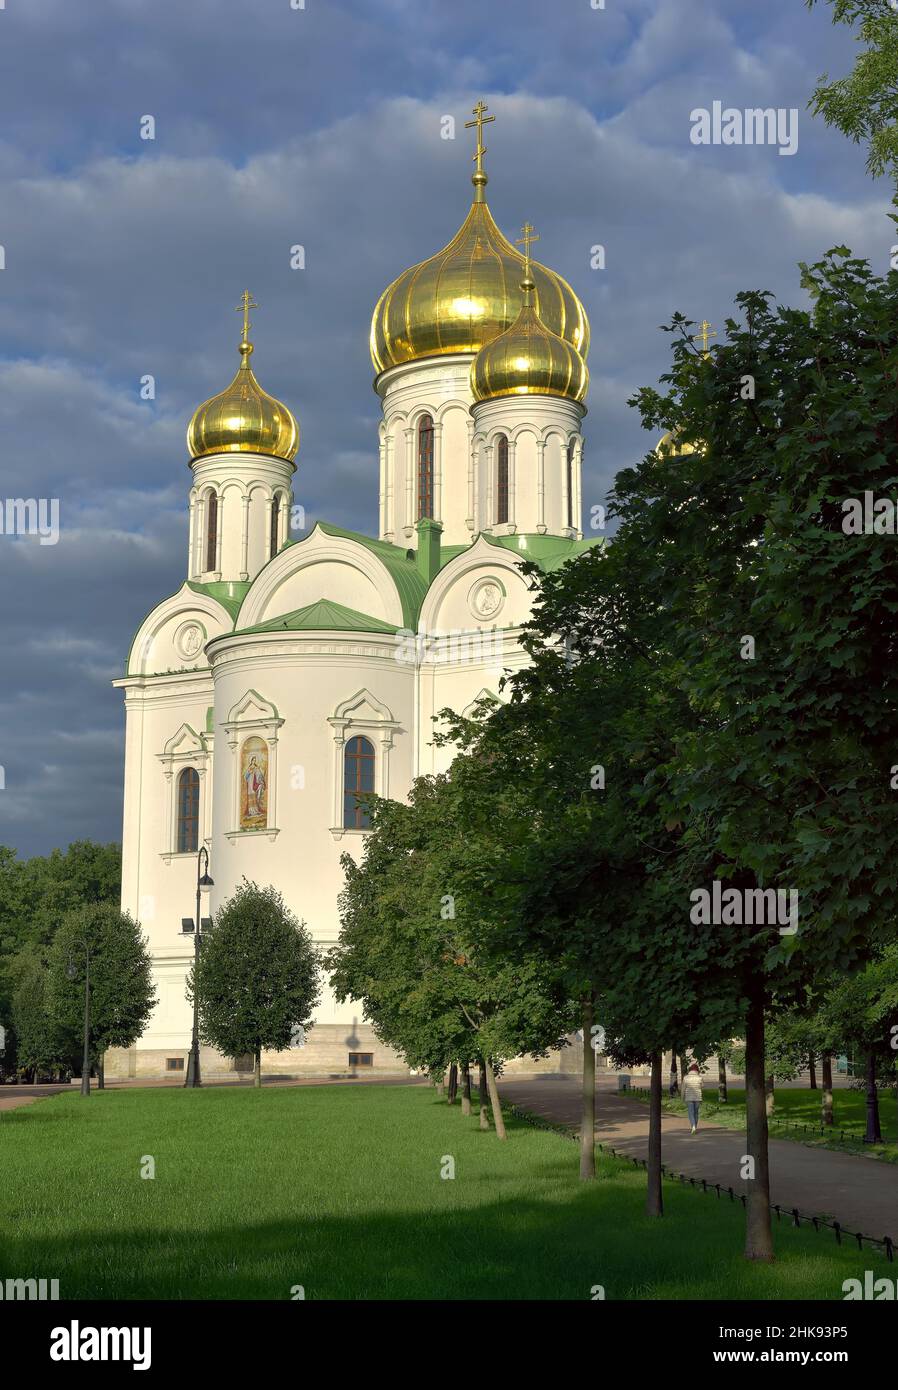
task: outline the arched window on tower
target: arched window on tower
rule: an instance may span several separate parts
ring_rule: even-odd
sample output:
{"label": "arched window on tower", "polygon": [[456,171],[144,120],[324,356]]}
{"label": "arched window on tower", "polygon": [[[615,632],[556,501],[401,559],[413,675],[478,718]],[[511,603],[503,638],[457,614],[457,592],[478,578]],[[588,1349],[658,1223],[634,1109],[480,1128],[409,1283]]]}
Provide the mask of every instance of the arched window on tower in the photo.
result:
{"label": "arched window on tower", "polygon": [[567,446],[566,465],[566,484],[565,488],[566,498],[566,524],[568,528],[573,529],[573,492],[575,443],[572,438]]}
{"label": "arched window on tower", "polygon": [[213,491],[207,495],[206,512],[206,571],[216,571],[218,532],[218,501],[217,494]]}
{"label": "arched window on tower", "polygon": [[272,500],[270,522],[269,549],[269,558],[273,558],[278,553],[279,543],[280,506],[281,506],[280,496],[276,494]]}
{"label": "arched window on tower", "polygon": [[508,522],[509,499],[509,448],[507,436],[503,434],[498,437],[495,444],[496,458],[496,524],[504,524]]}
{"label": "arched window on tower", "polygon": [[374,791],[375,754],[373,744],[364,736],[356,736],[347,741],[344,757],[344,829],[366,829],[370,827],[370,816],[368,806],[359,803],[359,796]]}
{"label": "arched window on tower", "polygon": [[418,479],[418,504],[417,519],[433,518],[434,510],[433,487],[434,457],[434,423],[431,415],[423,415],[419,420],[417,437],[418,441],[417,457]]}
{"label": "arched window on tower", "polygon": [[199,775],[195,768],[189,767],[182,770],[178,778],[177,789],[177,853],[196,853],[198,848],[199,808]]}

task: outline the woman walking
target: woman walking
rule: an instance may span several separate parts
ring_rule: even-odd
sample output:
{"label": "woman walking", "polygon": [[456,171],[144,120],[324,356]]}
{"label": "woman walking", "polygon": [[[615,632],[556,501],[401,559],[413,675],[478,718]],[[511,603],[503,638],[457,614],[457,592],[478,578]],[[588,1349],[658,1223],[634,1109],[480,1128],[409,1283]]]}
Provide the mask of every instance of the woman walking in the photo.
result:
{"label": "woman walking", "polygon": [[683,1099],[685,1100],[692,1134],[696,1134],[700,1108],[703,1096],[701,1075],[697,1063],[692,1063],[683,1082]]}

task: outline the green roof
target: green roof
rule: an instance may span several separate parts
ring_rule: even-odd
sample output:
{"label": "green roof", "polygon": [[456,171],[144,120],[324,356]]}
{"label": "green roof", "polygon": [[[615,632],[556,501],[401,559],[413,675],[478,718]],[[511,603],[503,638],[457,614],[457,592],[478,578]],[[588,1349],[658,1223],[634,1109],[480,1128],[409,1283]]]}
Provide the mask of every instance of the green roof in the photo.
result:
{"label": "green roof", "polygon": [[[204,584],[188,580],[175,593],[157,603],[143,619],[132,637],[125,663],[124,674],[129,675],[132,655],[137,636],[149,616],[153,613],[171,598],[175,598],[186,587],[197,593],[210,596],[220,604],[228,614],[233,624],[236,620],[242,602],[251,585],[249,581],[223,581]],[[160,672],[159,676],[173,672]]]}
{"label": "green roof", "polygon": [[414,630],[417,624],[417,617],[428,587],[418,568],[414,550],[407,550],[384,541],[376,540],[368,536],[341,528],[329,523],[319,522],[318,526],[327,535],[354,541],[366,547],[384,563],[396,585],[400,599],[405,627]]}
{"label": "green roof", "polygon": [[[185,582],[189,589],[214,599],[226,610],[233,624],[232,631],[246,632],[327,630],[396,633],[399,629],[388,623],[330,600],[323,599],[285,616],[280,616],[257,626],[237,628],[240,609],[254,581],[223,581],[204,583],[189,580]],[[363,546],[383,562],[395,584],[400,600],[405,629],[416,631],[421,608],[429,586],[419,570],[414,549],[408,549],[320,521],[315,524],[327,535],[356,542]],[[488,543],[537,564],[542,571],[548,572],[595,545],[604,544],[601,537],[577,541],[564,537],[525,533],[497,537],[483,531],[480,536]],[[441,570],[473,545],[479,537],[476,533],[468,544],[441,547],[440,562]],[[279,553],[289,546],[302,543],[288,540]],[[131,651],[124,670],[129,671]]]}
{"label": "green roof", "polygon": [[377,632],[395,634],[398,630],[395,626],[377,618],[362,613],[331,600],[322,599],[286,615],[282,615],[255,626],[237,630],[238,635],[263,632],[335,630],[358,632]]}
{"label": "green roof", "polygon": [[241,605],[251,586],[250,581],[223,581],[203,583],[188,580],[187,584],[190,589],[201,594],[206,594],[215,599],[230,613],[231,619],[235,621]]}
{"label": "green roof", "polygon": [[515,553],[523,560],[534,561],[543,572],[550,572],[569,560],[591,548],[604,543],[604,538],[598,537],[576,541],[569,538],[533,533],[525,533],[496,537],[483,532],[483,540]]}

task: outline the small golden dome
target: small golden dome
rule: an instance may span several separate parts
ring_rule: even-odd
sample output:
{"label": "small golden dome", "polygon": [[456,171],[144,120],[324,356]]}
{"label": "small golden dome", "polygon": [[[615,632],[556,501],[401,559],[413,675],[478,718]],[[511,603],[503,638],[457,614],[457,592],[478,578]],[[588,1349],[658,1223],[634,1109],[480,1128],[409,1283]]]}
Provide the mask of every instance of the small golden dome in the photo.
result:
{"label": "small golden dome", "polygon": [[667,431],[660,439],[655,450],[655,455],[659,458],[670,458],[683,457],[697,452],[697,446],[687,441],[679,443],[676,431]]}
{"label": "small golden dome", "polygon": [[471,385],[475,401],[518,395],[547,395],[582,402],[588,389],[589,374],[584,360],[576,348],[546,326],[534,302],[535,283],[528,264],[520,287],[524,295],[523,306],[511,327],[483,347],[471,365]]}
{"label": "small golden dome", "polygon": [[240,309],[244,315],[244,333],[238,349],[241,357],[240,367],[228,387],[199,406],[193,416],[187,431],[187,443],[191,460],[215,453],[250,452],[291,460],[295,458],[299,445],[299,428],[295,418],[288,408],[262,389],[249,365],[254,345],[248,340],[250,296],[246,291]]}
{"label": "small golden dome", "polygon": [[[477,351],[511,326],[521,305],[517,290],[525,260],[497,227],[483,196],[486,175],[480,168],[472,176],[476,194],[468,216],[454,238],[439,253],[405,271],[383,292],[372,317],[370,340],[371,359],[378,374],[399,364],[433,356]],[[591,332],[585,309],[569,284],[557,273],[535,262],[531,265],[544,324],[586,358]]]}

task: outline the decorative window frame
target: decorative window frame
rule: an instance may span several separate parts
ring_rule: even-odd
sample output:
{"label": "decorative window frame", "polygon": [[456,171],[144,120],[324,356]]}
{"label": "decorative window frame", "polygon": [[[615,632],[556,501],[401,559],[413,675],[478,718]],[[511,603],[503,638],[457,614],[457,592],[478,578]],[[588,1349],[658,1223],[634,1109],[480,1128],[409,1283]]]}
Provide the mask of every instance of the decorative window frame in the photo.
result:
{"label": "decorative window frame", "polygon": [[211,835],[210,819],[212,798],[209,794],[211,778],[213,735],[208,733],[201,735],[185,722],[164,745],[163,753],[158,755],[166,783],[163,842],[166,847],[160,854],[167,866],[174,859],[193,859],[198,851],[177,851],[177,803],[179,774],[187,767],[194,767],[199,776],[198,847],[209,842]]}
{"label": "decorative window frame", "polygon": [[333,816],[331,832],[333,838],[339,841],[344,835],[361,836],[369,834],[369,829],[344,826],[344,753],[347,740],[358,735],[368,737],[375,748],[374,793],[383,798],[389,797],[389,763],[395,732],[402,727],[385,704],[377,700],[367,688],[363,688],[354,695],[339,704],[327,721],[334,731],[333,790]]}
{"label": "decorative window frame", "polygon": [[[238,839],[266,837],[273,842],[280,832],[277,826],[278,791],[277,762],[278,731],[284,722],[275,705],[268,701],[256,691],[251,689],[231,709],[223,725],[232,757],[230,829],[224,834],[233,846]],[[240,829],[240,813],[241,787],[239,772],[239,751],[245,739],[254,735],[264,738],[268,746],[268,826],[256,830]]]}

